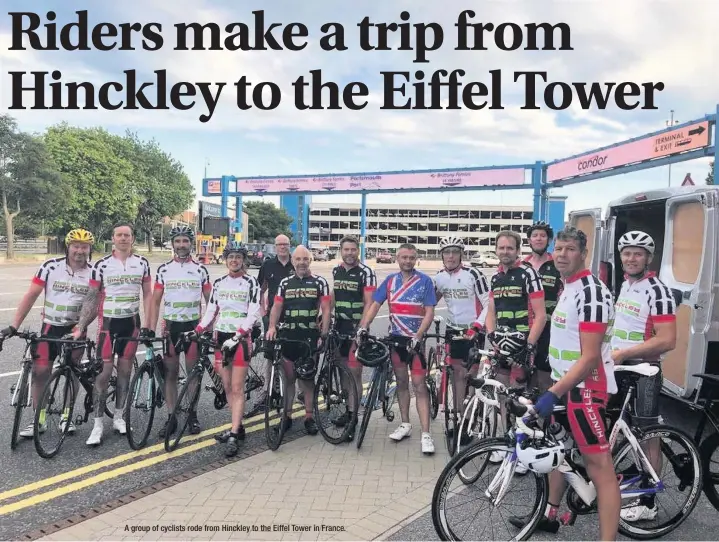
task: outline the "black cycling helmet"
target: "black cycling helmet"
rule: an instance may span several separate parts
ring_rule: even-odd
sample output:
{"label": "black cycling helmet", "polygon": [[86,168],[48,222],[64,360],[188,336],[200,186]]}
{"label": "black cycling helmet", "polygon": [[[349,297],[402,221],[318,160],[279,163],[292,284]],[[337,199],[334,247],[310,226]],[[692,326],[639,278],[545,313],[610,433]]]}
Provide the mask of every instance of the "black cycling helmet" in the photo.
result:
{"label": "black cycling helmet", "polygon": [[511,328],[507,326],[499,326],[492,334],[491,341],[499,350],[500,354],[509,358],[513,358],[526,350],[527,346],[527,335],[523,332]]}
{"label": "black cycling helmet", "polygon": [[553,239],[554,235],[553,229],[547,222],[543,221],[538,221],[531,225],[527,231],[527,238],[530,238],[534,230],[542,230],[546,232],[548,239]]}
{"label": "black cycling helmet", "polygon": [[358,346],[355,355],[357,360],[363,365],[370,368],[379,366],[385,362],[386,362],[390,355],[388,346],[383,343],[372,339],[367,339]]}
{"label": "black cycling helmet", "polygon": [[304,380],[312,380],[316,374],[317,370],[317,364],[315,360],[312,356],[303,356],[294,361],[294,367],[297,378]]}
{"label": "black cycling helmet", "polygon": [[223,258],[226,260],[230,253],[237,253],[242,254],[245,259],[247,258],[247,250],[245,246],[241,242],[237,241],[230,241],[226,243],[223,252]]}
{"label": "black cycling helmet", "polygon": [[194,243],[195,238],[195,234],[192,228],[188,226],[184,225],[181,225],[174,227],[170,230],[169,235],[171,240],[179,236],[183,236],[188,237],[191,243]]}

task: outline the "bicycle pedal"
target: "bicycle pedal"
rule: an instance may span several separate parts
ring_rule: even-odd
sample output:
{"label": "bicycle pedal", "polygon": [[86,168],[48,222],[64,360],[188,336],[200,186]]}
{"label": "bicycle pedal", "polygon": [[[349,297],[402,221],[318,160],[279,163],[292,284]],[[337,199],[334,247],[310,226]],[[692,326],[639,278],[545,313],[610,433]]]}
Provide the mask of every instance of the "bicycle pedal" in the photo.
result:
{"label": "bicycle pedal", "polygon": [[575,512],[568,511],[560,516],[559,521],[561,525],[566,526],[572,526],[575,524],[577,516]]}

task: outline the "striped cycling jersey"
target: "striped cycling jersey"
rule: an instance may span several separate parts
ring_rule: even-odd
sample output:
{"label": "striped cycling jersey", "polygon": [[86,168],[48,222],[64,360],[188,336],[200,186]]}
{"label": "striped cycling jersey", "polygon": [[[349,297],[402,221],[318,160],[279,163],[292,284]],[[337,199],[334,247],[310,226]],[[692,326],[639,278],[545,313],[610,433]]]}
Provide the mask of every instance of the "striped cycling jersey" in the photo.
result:
{"label": "striped cycling jersey", "polygon": [[564,288],[552,317],[549,352],[549,361],[552,371],[552,380],[559,381],[581,356],[580,333],[600,333],[605,336],[601,349],[601,361],[598,368],[594,369],[586,379],[576,386],[612,394],[617,392],[610,341],[614,317],[614,305],[611,293],[605,285],[588,270],[585,269],[564,281]]}
{"label": "striped cycling jersey", "polygon": [[156,274],[155,289],[163,291],[164,314],[163,318],[168,321],[180,322],[195,321],[200,320],[202,292],[211,290],[209,273],[206,267],[191,259],[184,261],[175,258],[170,261],[159,266]]}
{"label": "striped cycling jersey", "polygon": [[144,257],[133,253],[128,256],[125,263],[113,253],[98,260],[93,268],[90,283],[90,287],[101,287],[102,293],[99,314],[99,318],[128,318],[140,313],[140,303],[143,283],[151,280],[149,261]]}
{"label": "striped cycling jersey", "polygon": [[[560,273],[556,268],[551,254],[547,252],[548,260],[539,266],[536,271],[540,276],[544,292],[545,306],[547,317],[550,318],[556,306],[563,287]],[[531,255],[524,258],[524,262],[531,267]]]}
{"label": "striped cycling jersey", "polygon": [[379,303],[388,302],[389,310],[389,328],[390,334],[406,337],[414,337],[419,329],[425,314],[425,306],[436,306],[436,296],[433,282],[430,277],[418,271],[414,270],[409,278],[403,282],[402,272],[398,272],[388,276],[373,295],[373,300]]}
{"label": "striped cycling jersey", "polygon": [[200,331],[208,329],[214,324],[214,331],[226,333],[245,333],[252,329],[260,314],[259,294],[260,288],[256,278],[245,273],[234,275],[228,274],[214,281],[207,309],[199,325]]}
{"label": "striped cycling jersey", "polygon": [[282,316],[281,321],[286,324],[289,331],[294,333],[307,331],[318,332],[318,322],[320,314],[321,302],[330,300],[329,284],[322,276],[310,275],[302,277],[294,275],[281,280],[274,303],[282,303]]}
{"label": "striped cycling jersey", "polygon": [[337,265],[333,270],[333,285],[336,327],[341,330],[350,331],[360,323],[364,308],[364,296],[365,292],[376,290],[377,284],[376,273],[364,263],[360,263],[354,267],[348,268],[343,264]]}
{"label": "striped cycling jersey", "polygon": [[48,260],[42,264],[32,280],[34,284],[44,287],[45,298],[43,309],[43,322],[55,326],[67,326],[75,324],[79,321],[79,316],[83,302],[88,292],[92,269],[90,263],[83,269],[74,272],[68,264],[65,257]]}
{"label": "striped cycling jersey", "polygon": [[[611,346],[613,350],[625,349],[643,343],[652,337],[655,323],[675,322],[676,318],[676,305],[672,294],[665,284],[659,280],[653,272],[649,272],[642,279],[632,282],[625,280],[621,288],[615,307],[615,318],[613,335],[611,339]],[[658,361],[658,357],[642,360],[645,361]]]}
{"label": "striped cycling jersey", "polygon": [[490,295],[494,302],[496,317],[496,326],[506,326],[524,332],[529,332],[534,316],[531,307],[531,299],[544,299],[544,293],[540,276],[532,267],[517,259],[515,263],[508,268],[500,265],[496,274],[492,276],[491,281]]}
{"label": "striped cycling jersey", "polygon": [[455,329],[467,329],[475,323],[484,327],[489,300],[489,286],[486,278],[480,270],[464,266],[460,266],[451,272],[445,269],[438,272],[433,279],[436,292],[445,300],[449,314],[447,325]]}

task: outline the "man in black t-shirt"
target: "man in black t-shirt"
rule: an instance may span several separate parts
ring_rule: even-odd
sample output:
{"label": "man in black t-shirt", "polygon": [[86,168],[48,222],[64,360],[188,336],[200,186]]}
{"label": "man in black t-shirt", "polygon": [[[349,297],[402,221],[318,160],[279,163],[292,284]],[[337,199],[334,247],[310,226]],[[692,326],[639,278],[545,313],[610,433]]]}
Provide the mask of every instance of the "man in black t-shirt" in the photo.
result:
{"label": "man in black t-shirt", "polygon": [[[285,278],[293,274],[294,270],[290,255],[290,242],[288,237],[284,235],[278,235],[275,240],[276,256],[265,261],[260,268],[258,276],[258,282],[261,288],[260,301],[262,313],[263,328],[265,332],[269,329],[269,317],[280,282]],[[271,350],[265,353],[266,359],[271,360],[272,354]],[[269,366],[266,381],[269,381]]]}
{"label": "man in black t-shirt", "polygon": [[[348,236],[341,239],[340,244],[340,254],[343,261],[333,269],[333,300],[335,323],[335,328],[341,335],[354,335],[358,325],[366,308],[372,304],[372,295],[378,286],[375,272],[369,267],[359,261],[359,242],[356,238]],[[341,363],[345,364],[354,377],[357,390],[357,401],[362,397],[362,372],[363,366],[356,360],[355,353],[358,344],[351,340],[343,340],[339,348],[339,358]],[[339,426],[351,419],[351,413],[347,412],[333,422]]]}

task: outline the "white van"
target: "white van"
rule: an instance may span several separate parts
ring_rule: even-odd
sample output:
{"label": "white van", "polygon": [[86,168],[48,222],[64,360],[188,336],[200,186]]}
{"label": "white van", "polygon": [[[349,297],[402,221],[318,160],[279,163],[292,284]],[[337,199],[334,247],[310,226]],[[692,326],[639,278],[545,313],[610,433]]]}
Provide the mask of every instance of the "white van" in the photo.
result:
{"label": "white van", "polygon": [[593,272],[603,280],[616,296],[623,280],[623,272],[616,248],[618,240],[626,231],[639,230],[649,233],[654,239],[657,247],[651,267],[680,301],[677,318],[677,347],[665,356],[662,363],[665,389],[688,399],[696,391],[699,380],[691,375],[698,373],[719,374],[719,277],[716,269],[719,264],[719,188],[711,186],[660,189],[631,195],[611,202],[603,216],[601,208],[570,212],[569,223],[588,234],[588,262]]}

